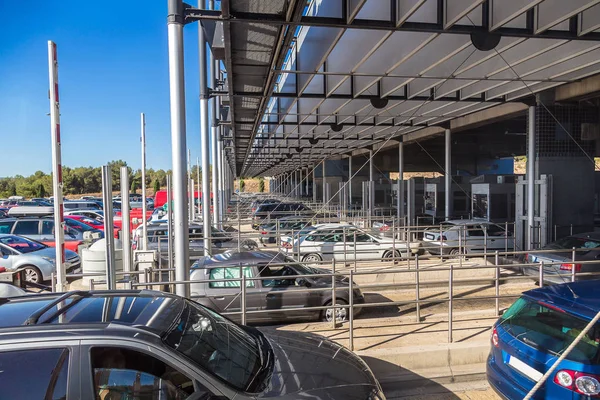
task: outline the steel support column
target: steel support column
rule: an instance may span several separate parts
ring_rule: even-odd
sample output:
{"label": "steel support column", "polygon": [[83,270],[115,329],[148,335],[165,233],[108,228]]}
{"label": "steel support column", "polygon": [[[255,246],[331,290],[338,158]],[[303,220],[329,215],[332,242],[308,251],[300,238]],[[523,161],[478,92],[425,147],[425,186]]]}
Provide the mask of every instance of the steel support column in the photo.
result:
{"label": "steel support column", "polygon": [[534,229],[535,223],[535,166],[536,158],[535,135],[536,135],[535,128],[536,109],[535,106],[530,106],[528,112],[528,129],[527,164],[527,229],[527,242],[528,250],[534,249],[535,243],[535,233]]}
{"label": "steel support column", "polygon": [[317,198],[316,175],[316,166],[313,166],[312,174],[313,190],[313,203],[315,203],[317,202]]}
{"label": "steel support column", "polygon": [[120,181],[121,199],[122,221],[121,231],[122,249],[123,271],[129,273],[132,269],[132,258],[130,217],[129,196],[129,173],[127,165],[120,168]]}
{"label": "steel support column", "polygon": [[[168,41],[169,63],[170,100],[172,156],[173,190],[174,204],[173,208],[174,214],[174,242],[175,272],[176,280],[189,280],[189,236],[186,203],[187,199],[186,190],[186,170],[185,166],[186,154],[185,96],[183,48],[183,4],[181,0],[168,0]],[[189,285],[176,285],[176,294],[185,297],[189,297]]]}
{"label": "steel support column", "polygon": [[373,214],[374,204],[374,161],[373,150],[369,150],[369,179],[368,202],[368,216],[370,219]]}
{"label": "steel support column", "polygon": [[[210,162],[209,158],[210,146],[208,104],[209,100],[208,83],[208,75],[207,44],[202,25],[198,24],[199,65],[200,85],[200,116],[202,164],[202,206],[204,246],[204,255],[210,255],[212,244],[210,239],[211,225],[211,205],[210,168]],[[204,8],[204,0],[199,0],[198,3],[199,8]]]}
{"label": "steel support column", "polygon": [[404,146],[402,137],[399,138],[398,157],[399,157],[398,166],[399,171],[398,174],[397,199],[397,215],[399,219],[404,219]]}
{"label": "steel support column", "polygon": [[298,187],[298,197],[300,197],[301,198],[303,194],[303,181],[302,176],[303,168],[299,168],[298,171],[299,176]]}
{"label": "steel support column", "polygon": [[142,199],[142,249],[145,250],[147,249],[147,221],[146,184],[146,145],[145,114],[141,113],[140,117],[141,129],[141,175],[142,183],[141,181]]}
{"label": "steel support column", "polygon": [[352,209],[352,187],[353,171],[352,166],[353,158],[351,154],[348,158],[348,201],[347,203],[350,209]]}
{"label": "steel support column", "polygon": [[446,128],[445,133],[445,166],[444,170],[445,178],[445,219],[447,220],[451,218],[452,210],[452,203],[451,205],[452,197],[452,192],[451,188],[452,182],[451,159],[451,130]]}
{"label": "steel support column", "polygon": [[[214,221],[217,226],[221,227],[221,216],[220,199],[218,183],[218,175],[219,171],[218,160],[218,136],[217,113],[217,108],[219,100],[218,95],[210,102],[211,122],[211,147],[212,169],[212,205]],[[209,65],[211,81],[210,86],[212,89],[216,89],[217,74],[219,73],[218,61],[215,59],[211,48],[209,58]],[[214,10],[214,0],[209,0],[209,7],[207,8]]]}
{"label": "steel support column", "polygon": [[326,180],[327,182],[326,175],[326,160],[323,160],[322,165],[322,180],[323,178],[322,187],[323,193],[322,198],[324,207],[328,200],[326,197],[327,193],[326,188]]}
{"label": "steel support column", "polygon": [[309,194],[309,180],[310,168],[306,168],[305,183],[305,196],[308,196]]}

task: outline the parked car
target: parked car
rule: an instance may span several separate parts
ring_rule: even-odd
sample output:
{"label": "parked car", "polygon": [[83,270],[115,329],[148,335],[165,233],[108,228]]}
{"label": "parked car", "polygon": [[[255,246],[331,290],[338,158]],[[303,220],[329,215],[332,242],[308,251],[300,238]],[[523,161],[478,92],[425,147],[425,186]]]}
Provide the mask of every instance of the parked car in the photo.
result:
{"label": "parked car", "polygon": [[[590,276],[578,275],[580,273],[600,273],[600,233],[591,232],[565,237],[547,245],[543,248],[541,253],[527,254],[527,263],[544,263],[543,271],[544,277],[544,283],[549,284],[565,283],[571,281],[573,268],[575,268],[575,280],[598,279],[600,276],[588,275]],[[534,266],[523,267],[523,273],[534,278],[539,281],[539,267]],[[577,250],[575,253],[575,262],[573,262],[573,247]],[[557,250],[565,250],[560,252],[554,252]],[[548,250],[548,252],[543,252],[543,250]]]}
{"label": "parked car", "polygon": [[65,210],[100,210],[103,208],[96,201],[88,200],[80,200],[76,201],[66,201],[62,204]]}
{"label": "parked car", "polygon": [[[247,322],[278,322],[297,319],[318,319],[333,321],[333,309],[322,310],[306,309],[308,307],[318,307],[332,305],[332,292],[328,290],[309,291],[306,289],[331,288],[331,276],[320,276],[329,271],[300,264],[280,252],[261,251],[243,252],[229,251],[212,257],[202,257],[193,264],[191,270],[191,280],[206,281],[191,284],[190,289],[193,298],[198,295],[198,302],[221,313],[232,312],[238,314],[241,310],[240,291],[241,281],[218,281],[225,279],[239,279],[241,270],[247,278],[265,278],[260,280],[250,280],[246,282],[246,306],[248,311],[265,310],[279,310],[287,308],[300,308],[301,310],[285,312],[274,311],[265,313],[247,314]],[[349,282],[347,278],[336,278],[336,304],[349,305]],[[360,289],[356,287],[353,294],[354,304],[364,303],[364,297]],[[348,310],[340,307],[336,312],[337,321],[344,321],[347,317]],[[240,320],[240,314],[231,315],[231,319]],[[311,275],[307,278],[295,278],[299,275]]]}
{"label": "parked car", "polygon": [[24,207],[22,206],[33,207],[43,207],[52,206],[52,204],[44,200],[32,200],[26,201],[28,200],[24,200],[22,201],[18,201],[17,206]]}
{"label": "parked car", "polygon": [[[598,291],[600,281],[596,280],[549,286],[525,292],[502,316],[493,326],[491,351],[487,361],[487,378],[490,386],[504,398],[512,400],[523,399],[539,380],[553,365],[600,310]],[[600,393],[600,325],[596,324],[584,335],[582,339],[558,366],[538,391],[533,399],[581,399],[595,397]]]}
{"label": "parked car", "polygon": [[265,223],[260,225],[258,230],[261,234],[259,239],[262,244],[277,243],[278,241],[277,233],[281,234],[289,234],[294,231],[298,231],[311,224],[307,218],[292,216],[284,217],[280,219]]}
{"label": "parked car", "polygon": [[[19,236],[7,234],[0,234],[0,267],[10,271],[21,269],[25,269],[26,280],[36,283],[40,283],[51,279],[51,274],[56,272],[56,250],[41,243]],[[80,265],[80,257],[74,252],[69,250],[65,250],[65,266],[67,270],[79,269]]]}
{"label": "parked car", "polygon": [[409,243],[408,248],[406,242],[400,242],[395,240],[374,235],[359,229],[353,225],[340,223],[341,224],[320,224],[307,227],[301,231],[294,237],[281,237],[281,251],[306,263],[315,263],[334,259],[338,261],[370,260],[377,259],[390,260],[396,257],[405,257],[414,252],[418,252],[419,246],[418,242]]}
{"label": "parked car", "polygon": [[440,228],[431,228],[426,230],[423,235],[424,246],[431,254],[444,254],[457,255],[463,252],[468,254],[475,253],[482,253],[486,250],[491,252],[498,251],[513,250],[514,246],[514,238],[511,232],[507,232],[502,226],[483,220],[453,220],[440,223]]}
{"label": "parked car", "polygon": [[[95,219],[80,215],[66,215],[65,220],[69,219],[77,221],[82,223],[96,230],[104,232],[104,225],[103,221],[99,221]],[[115,238],[119,238],[120,229],[116,227],[113,227],[113,235]]]}
{"label": "parked car", "polygon": [[315,213],[301,203],[267,203],[258,205],[257,209],[252,214],[252,225],[253,229],[257,229],[263,223],[267,221],[277,219],[288,216],[309,216]]}
{"label": "parked car", "polygon": [[94,219],[100,222],[104,222],[104,214],[103,210],[72,210],[70,211],[65,211],[64,214],[65,216],[70,215],[75,215],[84,216],[89,218]]}
{"label": "parked car", "polygon": [[7,398],[16,399],[168,399],[209,400],[226,399],[247,400],[259,398],[285,399],[386,400],[381,387],[364,361],[347,349],[320,336],[296,332],[269,332],[236,324],[208,308],[187,299],[155,291],[78,291],[60,294],[31,295],[6,299],[0,306],[0,356],[2,391]]}
{"label": "parked car", "polygon": [[[168,228],[167,224],[149,224],[147,227],[147,241],[149,250],[158,250],[165,257],[168,252]],[[203,225],[194,223],[189,225],[189,257],[194,260],[204,255],[204,244]],[[238,248],[238,244],[225,231],[212,227],[211,237],[213,255],[229,250]],[[246,250],[254,250],[258,248],[258,244],[254,240],[245,239],[240,245],[241,249]],[[136,249],[142,234],[142,226],[138,226],[134,232],[132,243]]]}

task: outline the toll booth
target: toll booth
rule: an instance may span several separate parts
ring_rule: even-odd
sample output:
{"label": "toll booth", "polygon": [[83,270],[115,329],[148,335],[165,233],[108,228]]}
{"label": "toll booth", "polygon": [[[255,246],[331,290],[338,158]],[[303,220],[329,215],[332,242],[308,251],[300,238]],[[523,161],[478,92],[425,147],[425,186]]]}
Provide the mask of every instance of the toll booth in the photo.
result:
{"label": "toll booth", "polygon": [[[424,207],[423,214],[429,215],[435,218],[441,218],[445,216],[445,184],[444,177],[436,178],[425,178],[424,201]],[[463,176],[452,176],[452,182],[451,187],[452,193],[451,197],[452,201],[451,217],[455,219],[468,218],[471,214],[470,194],[471,190],[470,182],[467,182]]]}
{"label": "toll booth", "polygon": [[504,222],[515,222],[516,192],[517,175],[482,175],[471,179],[471,208],[470,212],[473,218],[480,218],[499,223]]}

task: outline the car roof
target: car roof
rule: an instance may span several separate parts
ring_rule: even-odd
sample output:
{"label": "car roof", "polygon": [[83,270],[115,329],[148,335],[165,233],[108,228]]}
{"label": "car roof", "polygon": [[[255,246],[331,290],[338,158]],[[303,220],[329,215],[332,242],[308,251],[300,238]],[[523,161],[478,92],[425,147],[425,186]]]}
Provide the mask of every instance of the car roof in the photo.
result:
{"label": "car roof", "polygon": [[600,296],[597,291],[600,284],[600,280],[585,280],[587,281],[572,282],[561,284],[548,286],[527,291],[522,294],[532,300],[545,302],[561,309],[569,313],[577,315],[586,319],[592,319],[600,310]]}
{"label": "car roof", "polygon": [[342,228],[346,227],[357,228],[357,227],[349,223],[323,223],[321,224],[316,224],[312,226],[313,228],[318,229],[325,229]]}
{"label": "car roof", "polygon": [[[64,293],[36,294],[6,298],[0,298],[0,333],[6,330],[15,331],[31,330],[32,325],[41,326],[49,330],[68,330],[74,325],[84,325],[102,329],[113,323],[125,329],[137,329],[159,335],[168,330],[181,311],[183,304],[183,299],[167,293],[149,290],[118,290],[116,291],[75,291]],[[65,305],[59,310],[57,306],[61,301]]]}
{"label": "car roof", "polygon": [[235,251],[228,251],[212,256],[208,256],[200,257],[195,265],[195,268],[211,268],[217,266],[222,266],[244,264],[255,264],[268,263],[272,261],[286,262],[286,256],[283,254],[276,251],[245,251],[241,252]]}

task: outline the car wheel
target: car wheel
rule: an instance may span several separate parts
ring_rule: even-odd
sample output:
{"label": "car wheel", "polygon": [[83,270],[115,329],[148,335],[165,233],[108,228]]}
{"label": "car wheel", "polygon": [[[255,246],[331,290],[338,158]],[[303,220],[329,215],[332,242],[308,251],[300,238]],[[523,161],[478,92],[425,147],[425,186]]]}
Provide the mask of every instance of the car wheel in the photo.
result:
{"label": "car wheel", "polygon": [[302,257],[302,261],[308,263],[317,263],[321,261],[322,261],[322,257],[320,255],[310,253],[312,254],[308,254]]}
{"label": "car wheel", "polygon": [[449,254],[455,256],[460,255],[460,250],[456,248],[450,250]]}
{"label": "car wheel", "polygon": [[393,250],[389,250],[385,252],[383,256],[383,261],[390,261],[394,259],[394,258],[397,259],[401,258],[401,254],[399,251]]}
{"label": "car wheel", "polygon": [[24,266],[25,273],[25,277],[26,281],[36,283],[42,283],[43,279],[42,275],[40,271],[37,267],[31,266],[26,266],[25,268]]}
{"label": "car wheel", "polygon": [[255,250],[258,248],[258,244],[252,240],[244,240],[246,241],[242,242],[241,247],[245,250],[250,251]]}
{"label": "car wheel", "polygon": [[[345,322],[348,317],[348,308],[336,308],[335,310],[336,318],[336,322],[341,323]],[[322,311],[322,320],[328,322],[333,322],[333,308],[329,308]],[[346,301],[340,299],[336,299],[336,305],[344,306],[348,304]],[[332,302],[328,301],[324,306],[331,306]]]}

